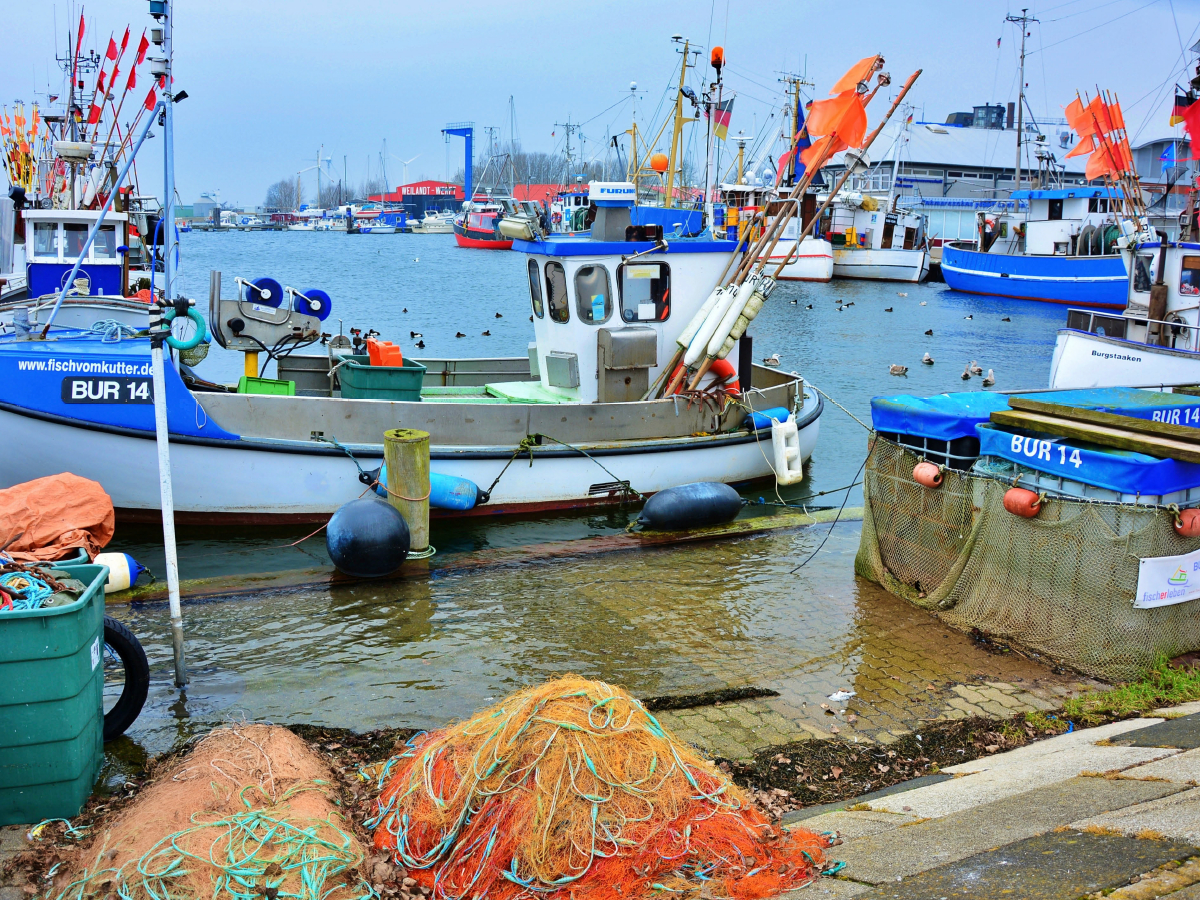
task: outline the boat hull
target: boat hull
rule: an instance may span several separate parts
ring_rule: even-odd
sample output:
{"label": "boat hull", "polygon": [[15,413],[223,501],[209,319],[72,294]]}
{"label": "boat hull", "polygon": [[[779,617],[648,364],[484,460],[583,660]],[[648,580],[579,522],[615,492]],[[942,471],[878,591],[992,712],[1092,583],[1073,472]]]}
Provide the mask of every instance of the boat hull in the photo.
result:
{"label": "boat hull", "polygon": [[792,252],[795,247],[795,240],[781,240],[772,253],[769,259],[769,265],[775,267],[781,263],[788,262],[777,277],[779,280],[826,283],[832,280],[834,272],[834,263],[832,247],[828,241],[806,238],[801,242],[800,252],[793,256]]}
{"label": "boat hull", "polygon": [[[539,448],[514,460],[512,448],[432,447],[431,471],[467,478],[484,488],[496,482],[490,502],[466,513],[477,515],[516,514],[614,504],[624,499],[613,474],[645,494],[692,481],[750,482],[772,476],[770,431],[766,429],[755,434],[717,435],[706,439],[630,442],[587,448],[593,459],[575,450],[556,446]],[[176,520],[181,523],[280,524],[326,521],[339,506],[362,495],[364,490],[355,461],[341,450],[297,441],[221,441],[172,435],[171,460]],[[127,521],[150,521],[160,518],[156,447],[154,433],[98,426],[16,407],[0,403],[0,426],[8,444],[25,450],[0,456],[0,486],[9,486],[66,470],[100,483],[112,498],[120,516]],[[801,457],[807,461],[816,445],[822,408],[819,398],[808,401],[798,416]],[[365,469],[382,463],[382,444],[373,449],[356,447],[353,453]],[[435,509],[434,515],[464,515]]]}
{"label": "boat hull", "polygon": [[986,253],[947,245],[943,249],[941,265],[942,277],[951,289],[962,292],[1096,308],[1125,309],[1128,277],[1124,260],[1119,256],[1096,257],[1030,256]]}
{"label": "boat hull", "polygon": [[1200,353],[1150,345],[1073,329],[1061,329],[1057,334],[1052,360],[1049,387],[1053,389],[1067,389],[1109,387],[1146,387],[1200,383]]}
{"label": "boat hull", "polygon": [[465,248],[482,249],[508,250],[512,248],[513,240],[489,231],[482,231],[468,228],[456,223],[454,227],[455,238],[458,245]]}
{"label": "boat hull", "polygon": [[832,251],[833,259],[833,276],[838,278],[876,280],[912,283],[919,283],[927,276],[929,265],[929,253],[925,250],[881,249],[856,248],[848,250],[834,247]]}

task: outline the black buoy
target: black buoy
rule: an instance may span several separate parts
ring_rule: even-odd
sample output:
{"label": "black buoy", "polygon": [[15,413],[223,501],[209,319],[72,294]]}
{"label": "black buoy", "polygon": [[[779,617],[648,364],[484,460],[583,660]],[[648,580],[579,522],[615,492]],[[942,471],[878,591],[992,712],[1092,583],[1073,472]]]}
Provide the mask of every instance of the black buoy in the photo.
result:
{"label": "black buoy", "polygon": [[698,482],[665,489],[653,495],[646,503],[637,521],[644,529],[679,530],[714,525],[730,521],[736,517],[743,505],[743,500],[733,488],[723,483],[711,482]]}
{"label": "black buoy", "polygon": [[326,546],[333,563],[342,573],[361,578],[383,577],[393,572],[403,564],[410,548],[410,533],[406,522],[399,512],[387,502],[377,498],[366,497],[354,500],[343,505],[334,514],[326,527]]}

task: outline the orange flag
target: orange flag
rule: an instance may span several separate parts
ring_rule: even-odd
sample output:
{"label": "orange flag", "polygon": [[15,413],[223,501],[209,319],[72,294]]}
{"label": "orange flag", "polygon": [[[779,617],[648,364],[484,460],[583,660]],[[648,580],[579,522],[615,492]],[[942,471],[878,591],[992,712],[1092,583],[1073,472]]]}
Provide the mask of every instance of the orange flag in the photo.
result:
{"label": "orange flag", "polygon": [[1134,164],[1129,143],[1127,138],[1124,138],[1114,146],[1114,156],[1121,170],[1130,173],[1134,172]]}
{"label": "orange flag", "polygon": [[827,164],[835,154],[847,148],[846,142],[840,140],[836,134],[832,134],[817,140],[810,146],[801,152],[800,158],[806,170],[811,170],[817,167],[818,161],[824,158],[822,165]]}
{"label": "orange flag", "polygon": [[1119,102],[1114,102],[1107,107],[1110,121],[1114,129],[1125,129],[1125,124]]}
{"label": "orange flag", "polygon": [[1085,176],[1088,181],[1104,176],[1114,177],[1119,171],[1114,162],[1107,146],[1101,144],[1089,158],[1086,167]]}
{"label": "orange flag", "polygon": [[833,87],[830,91],[831,96],[850,90],[856,91],[858,84],[867,81],[874,70],[876,62],[880,57],[876,55],[861,60],[851,67]]}
{"label": "orange flag", "polygon": [[1071,151],[1067,153],[1065,158],[1070,158],[1087,154],[1093,152],[1096,146],[1092,136],[1089,134],[1082,137],[1081,139]]}
{"label": "orange flag", "polygon": [[1087,113],[1080,99],[1078,97],[1064,108],[1064,116],[1071,128],[1077,132],[1081,138],[1091,135],[1096,131],[1091,118]]}
{"label": "orange flag", "polygon": [[1107,133],[1113,131],[1113,125],[1109,116],[1107,107],[1098,95],[1089,105],[1087,109],[1088,114],[1099,128],[1100,132]]}
{"label": "orange flag", "polygon": [[850,89],[829,99],[815,102],[811,106],[807,123],[810,135],[825,135],[836,134],[849,146],[859,147],[865,137],[867,121],[865,110],[857,93]]}

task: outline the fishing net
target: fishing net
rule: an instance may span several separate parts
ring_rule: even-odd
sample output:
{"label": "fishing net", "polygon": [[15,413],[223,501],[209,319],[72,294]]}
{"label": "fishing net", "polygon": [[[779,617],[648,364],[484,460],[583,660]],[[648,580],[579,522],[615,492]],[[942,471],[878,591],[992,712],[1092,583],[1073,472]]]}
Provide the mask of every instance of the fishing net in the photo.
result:
{"label": "fishing net", "polygon": [[79,860],[54,879],[57,900],[118,897],[122,900],[249,900],[254,897],[312,900],[350,900],[375,896],[358,875],[365,853],[337,807],[327,766],[296,736],[280,727],[258,725],[217,730],[140,794],[136,800],[79,851]]}
{"label": "fishing net", "polygon": [[462,723],[414,738],[380,775],[381,793],[375,816],[366,824],[375,829],[375,847],[387,851],[436,898],[487,898],[495,900],[541,895],[556,900],[606,900],[652,896],[762,898],[808,883],[822,870],[828,840],[806,831],[781,831],[751,806],[746,793],[667,732],[641,704],[619,688],[571,675],[519,692]]}
{"label": "fishing net", "polygon": [[1135,679],[1162,654],[1171,657],[1200,648],[1200,620],[1192,602],[1150,609],[1134,609],[1140,559],[1183,554],[1200,548],[1200,540],[1183,538],[1174,533],[1172,514],[1163,508],[1050,498],[1032,520],[1008,513],[1002,501],[1011,483],[946,468],[942,485],[931,490],[913,481],[912,470],[921,457],[875,435],[864,472],[864,519],[855,572],[921,607],[933,610],[948,624],[966,630],[974,629],[1042,654],[1092,676],[1111,681]]}

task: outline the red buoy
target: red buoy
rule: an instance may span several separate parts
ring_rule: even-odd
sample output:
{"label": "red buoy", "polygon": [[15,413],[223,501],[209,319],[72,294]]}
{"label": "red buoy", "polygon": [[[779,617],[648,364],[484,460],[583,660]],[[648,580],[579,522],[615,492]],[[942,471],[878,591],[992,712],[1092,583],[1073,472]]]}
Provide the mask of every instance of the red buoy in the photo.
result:
{"label": "red buoy", "polygon": [[1181,537],[1192,538],[1200,537],[1200,509],[1183,509],[1178,515],[1174,524],[1174,529]]}
{"label": "red buoy", "polygon": [[929,462],[920,462],[914,468],[913,473],[913,477],[916,482],[928,488],[936,488],[942,483],[943,479],[942,473],[938,466]]}
{"label": "red buoy", "polygon": [[1014,487],[1006,492],[1003,499],[1003,504],[1006,510],[1012,514],[1027,518],[1036,517],[1040,511],[1040,501],[1038,493],[1025,489]]}

